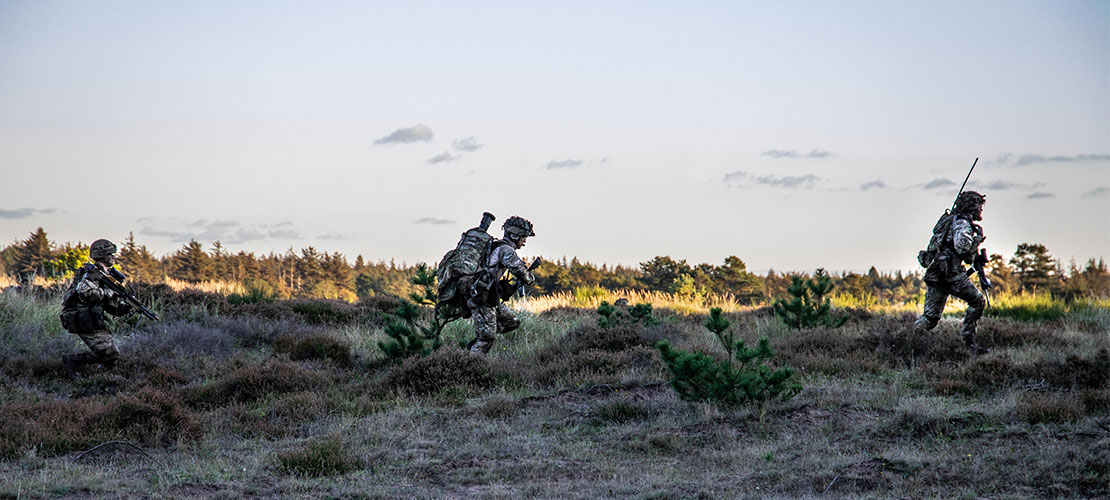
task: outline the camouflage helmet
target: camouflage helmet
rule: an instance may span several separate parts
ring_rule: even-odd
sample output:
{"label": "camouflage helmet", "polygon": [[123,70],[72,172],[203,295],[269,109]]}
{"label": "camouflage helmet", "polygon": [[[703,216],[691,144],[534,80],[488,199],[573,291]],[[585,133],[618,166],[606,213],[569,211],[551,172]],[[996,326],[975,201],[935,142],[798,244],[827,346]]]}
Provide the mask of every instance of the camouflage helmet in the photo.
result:
{"label": "camouflage helmet", "polygon": [[105,239],[99,239],[90,244],[90,257],[95,261],[102,261],[115,254],[117,250],[116,245],[110,241]]}
{"label": "camouflage helmet", "polygon": [[965,191],[960,193],[955,202],[954,211],[956,213],[968,213],[973,212],[985,203],[985,196],[975,191]]}
{"label": "camouflage helmet", "polygon": [[533,224],[528,220],[518,216],[512,216],[505,221],[502,227],[503,231],[507,234],[514,237],[526,237],[535,236],[533,229]]}

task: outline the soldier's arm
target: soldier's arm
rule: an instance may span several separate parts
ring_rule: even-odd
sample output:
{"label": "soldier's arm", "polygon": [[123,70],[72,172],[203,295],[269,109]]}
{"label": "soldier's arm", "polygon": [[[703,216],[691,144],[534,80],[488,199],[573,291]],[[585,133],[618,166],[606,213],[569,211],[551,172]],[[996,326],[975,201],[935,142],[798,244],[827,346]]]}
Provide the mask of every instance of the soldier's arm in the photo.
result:
{"label": "soldier's arm", "polygon": [[79,297],[80,301],[86,304],[96,304],[110,297],[110,291],[100,286],[93,273],[88,273],[81,278],[74,289],[74,293]]}
{"label": "soldier's arm", "polygon": [[511,247],[506,245],[502,247],[502,251],[500,257],[500,264],[507,269],[521,282],[525,284],[532,284],[535,280],[534,275],[529,271],[527,266]]}

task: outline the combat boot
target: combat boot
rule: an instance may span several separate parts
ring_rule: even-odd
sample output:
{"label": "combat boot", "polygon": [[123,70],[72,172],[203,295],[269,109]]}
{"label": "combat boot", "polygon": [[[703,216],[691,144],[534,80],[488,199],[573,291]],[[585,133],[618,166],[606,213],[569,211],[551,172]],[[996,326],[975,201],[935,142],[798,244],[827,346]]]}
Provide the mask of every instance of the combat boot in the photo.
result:
{"label": "combat boot", "polygon": [[79,354],[68,354],[62,356],[62,363],[67,375],[72,379],[78,375],[77,368],[92,362],[88,353],[81,353]]}
{"label": "combat boot", "polygon": [[486,341],[477,339],[469,349],[469,355],[483,356],[487,354],[492,347],[493,343],[492,341]]}
{"label": "combat boot", "polygon": [[991,350],[981,346],[974,340],[974,334],[963,334],[963,339],[966,347],[976,356],[986,354]]}

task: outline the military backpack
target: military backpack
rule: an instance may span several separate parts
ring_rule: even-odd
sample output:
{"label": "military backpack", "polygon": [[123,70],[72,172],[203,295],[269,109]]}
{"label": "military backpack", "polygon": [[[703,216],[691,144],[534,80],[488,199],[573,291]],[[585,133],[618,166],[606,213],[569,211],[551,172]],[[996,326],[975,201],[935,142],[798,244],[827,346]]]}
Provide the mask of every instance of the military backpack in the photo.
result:
{"label": "military backpack", "polygon": [[933,228],[933,232],[926,249],[919,251],[918,256],[919,263],[923,268],[929,268],[945,248],[951,247],[950,237],[952,224],[956,216],[947,211],[940,217]]}

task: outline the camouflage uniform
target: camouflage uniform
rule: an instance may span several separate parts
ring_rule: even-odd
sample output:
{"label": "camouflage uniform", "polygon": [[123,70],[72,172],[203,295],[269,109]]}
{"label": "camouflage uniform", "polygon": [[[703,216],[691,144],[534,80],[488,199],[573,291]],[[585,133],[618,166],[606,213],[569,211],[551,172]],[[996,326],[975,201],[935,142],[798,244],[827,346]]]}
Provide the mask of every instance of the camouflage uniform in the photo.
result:
{"label": "camouflage uniform", "polygon": [[68,331],[79,336],[92,351],[87,353],[71,354],[62,356],[63,365],[71,375],[78,366],[99,363],[110,368],[120,356],[107,325],[105,313],[120,316],[131,313],[131,306],[120,296],[104,285],[104,276],[114,259],[115,245],[106,240],[96,240],[89,250],[95,262],[86,264],[76,272],[73,282],[63,297],[63,308],[60,317],[63,327]]}
{"label": "camouflage uniform", "polygon": [[927,288],[923,315],[915,322],[915,327],[930,330],[937,326],[949,296],[954,296],[965,301],[968,305],[963,322],[962,336],[968,348],[978,353],[986,353],[986,349],[979,346],[975,341],[976,326],[985,309],[985,298],[972,283],[963,263],[972,264],[977,257],[979,245],[985,240],[982,227],[973,222],[981,219],[981,211],[985,197],[973,191],[960,194],[950,225],[940,252],[926,270],[924,277]]}
{"label": "camouflage uniform", "polygon": [[513,275],[518,283],[531,284],[535,278],[521,258],[517,255],[516,250],[524,245],[526,238],[535,234],[532,230],[532,224],[523,218],[514,216],[508,219],[503,226],[505,233],[503,239],[494,241],[489,256],[483,264],[482,277],[479,281],[493,284],[487,290],[475,289],[467,303],[472,315],[475,331],[475,338],[470,344],[470,352],[475,355],[488,353],[499,332],[506,333],[515,330],[521,324],[498,294],[498,284],[506,272]]}

